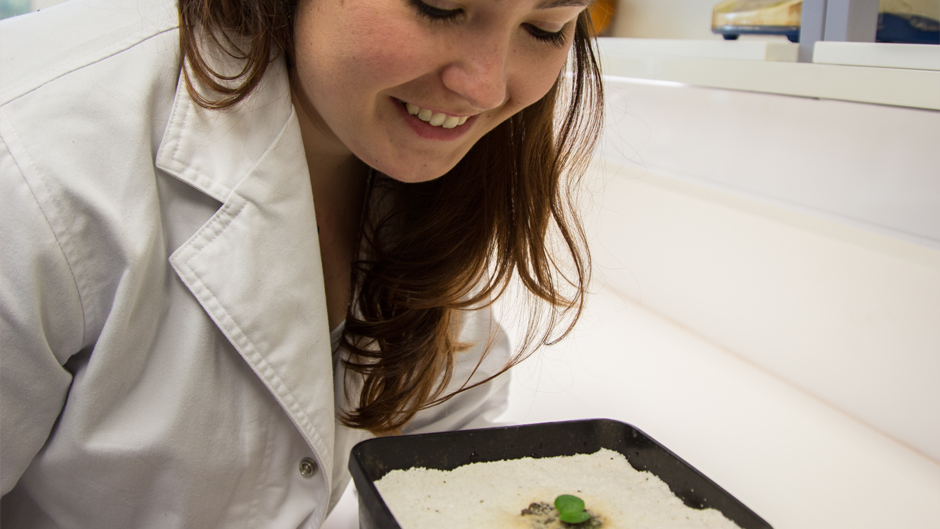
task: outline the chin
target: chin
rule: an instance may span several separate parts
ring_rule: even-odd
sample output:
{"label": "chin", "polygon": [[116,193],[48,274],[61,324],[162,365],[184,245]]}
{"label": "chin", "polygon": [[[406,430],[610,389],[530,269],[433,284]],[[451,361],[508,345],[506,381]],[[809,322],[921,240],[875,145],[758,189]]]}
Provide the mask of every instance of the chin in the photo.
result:
{"label": "chin", "polygon": [[434,180],[441,177],[455,167],[460,159],[451,164],[437,164],[433,166],[417,166],[420,164],[405,165],[373,166],[374,169],[398,181],[405,183],[419,183]]}

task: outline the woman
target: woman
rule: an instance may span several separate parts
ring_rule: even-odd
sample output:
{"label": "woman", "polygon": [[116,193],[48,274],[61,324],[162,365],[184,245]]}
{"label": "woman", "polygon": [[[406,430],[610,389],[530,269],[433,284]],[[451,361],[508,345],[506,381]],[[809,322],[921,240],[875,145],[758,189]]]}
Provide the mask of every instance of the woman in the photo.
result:
{"label": "woman", "polygon": [[[490,380],[537,346],[565,333],[579,313],[587,271],[586,255],[563,176],[577,174],[596,138],[600,89],[583,0],[345,0],[165,2],[86,0],[5,22],[0,35],[0,192],[4,257],[0,266],[2,527],[318,527],[349,482],[346,463],[351,445],[368,435],[483,426],[504,406],[506,384]],[[529,338],[513,357],[488,307],[515,276],[536,303],[528,304]],[[573,42],[571,75],[561,73]]]}

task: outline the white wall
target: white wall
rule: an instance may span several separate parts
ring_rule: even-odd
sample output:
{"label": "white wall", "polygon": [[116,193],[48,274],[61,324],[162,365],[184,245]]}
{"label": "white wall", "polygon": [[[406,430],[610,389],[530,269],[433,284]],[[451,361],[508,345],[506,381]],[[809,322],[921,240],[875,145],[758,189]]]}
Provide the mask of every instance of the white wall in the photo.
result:
{"label": "white wall", "polygon": [[940,249],[940,148],[940,116],[938,112],[906,108],[673,85],[644,84],[638,80],[609,82],[608,103],[610,124],[609,139],[599,155],[605,159],[676,178],[687,179],[734,192],[747,193],[784,206]]}
{"label": "white wall", "polygon": [[622,80],[608,82],[609,123],[596,180],[592,233],[598,270],[610,287],[923,453],[940,461],[940,270],[940,161],[934,147],[940,143],[940,113],[929,111]]}

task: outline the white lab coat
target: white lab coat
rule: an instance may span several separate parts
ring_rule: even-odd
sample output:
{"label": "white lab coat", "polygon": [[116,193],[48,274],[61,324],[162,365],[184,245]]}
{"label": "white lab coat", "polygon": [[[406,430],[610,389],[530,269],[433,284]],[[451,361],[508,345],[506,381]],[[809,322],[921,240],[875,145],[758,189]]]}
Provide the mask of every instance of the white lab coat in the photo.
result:
{"label": "white lab coat", "polygon": [[[347,485],[349,448],[367,434],[338,425],[335,411],[345,406],[344,389],[356,390],[355,376],[347,382],[331,349],[313,203],[299,129],[282,61],[275,62],[251,98],[231,111],[206,111],[193,103],[181,81],[175,5],[161,0],[77,0],[5,22],[0,27],[0,406],[0,469],[3,496],[0,518],[3,528],[318,527]],[[483,426],[504,408],[507,382],[498,380],[419,415],[410,431]],[[475,364],[485,337],[497,342],[477,378],[503,366],[510,352],[504,336],[484,309],[468,315],[463,335],[482,344],[464,356],[456,381],[461,383]],[[307,457],[319,470],[309,477],[298,470]]]}

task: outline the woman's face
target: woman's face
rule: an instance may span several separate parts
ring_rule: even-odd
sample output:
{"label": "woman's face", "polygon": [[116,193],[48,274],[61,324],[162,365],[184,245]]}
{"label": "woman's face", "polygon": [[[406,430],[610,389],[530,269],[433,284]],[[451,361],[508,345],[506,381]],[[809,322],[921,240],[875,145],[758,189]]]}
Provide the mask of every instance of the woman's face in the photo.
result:
{"label": "woman's face", "polygon": [[307,130],[316,130],[316,149],[334,153],[349,152],[377,170],[402,181],[417,182],[437,178],[451,169],[483,135],[512,115],[543,97],[555,82],[568,54],[577,18],[589,0],[300,0],[296,22],[296,98],[302,108],[299,114]]}

